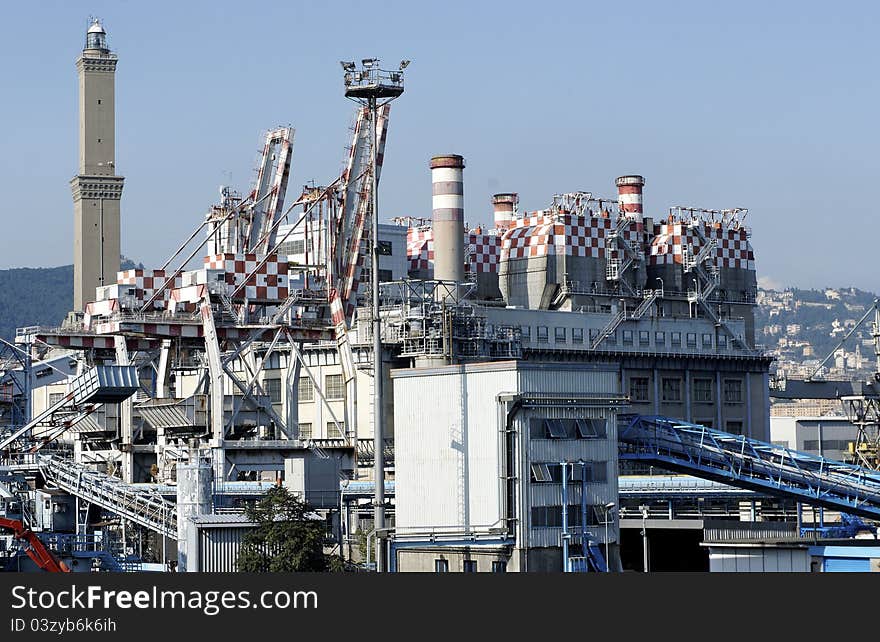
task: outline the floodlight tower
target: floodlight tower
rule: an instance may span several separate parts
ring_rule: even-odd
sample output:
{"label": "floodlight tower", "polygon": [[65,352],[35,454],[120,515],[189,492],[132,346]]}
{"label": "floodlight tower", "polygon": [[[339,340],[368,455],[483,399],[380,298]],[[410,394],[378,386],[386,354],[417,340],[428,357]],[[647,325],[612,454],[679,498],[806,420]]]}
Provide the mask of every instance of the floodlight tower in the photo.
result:
{"label": "floodlight tower", "polygon": [[369,110],[371,126],[371,281],[373,350],[373,380],[374,478],[375,482],[374,503],[374,527],[376,535],[376,570],[383,573],[386,569],[385,550],[382,537],[385,530],[385,504],[384,481],[385,475],[383,397],[381,323],[379,311],[379,223],[377,181],[377,111],[379,107],[392,101],[403,93],[403,71],[411,61],[402,60],[397,71],[382,70],[376,57],[361,60],[361,69],[357,68],[354,62],[340,62],[344,72],[345,96],[361,104]]}

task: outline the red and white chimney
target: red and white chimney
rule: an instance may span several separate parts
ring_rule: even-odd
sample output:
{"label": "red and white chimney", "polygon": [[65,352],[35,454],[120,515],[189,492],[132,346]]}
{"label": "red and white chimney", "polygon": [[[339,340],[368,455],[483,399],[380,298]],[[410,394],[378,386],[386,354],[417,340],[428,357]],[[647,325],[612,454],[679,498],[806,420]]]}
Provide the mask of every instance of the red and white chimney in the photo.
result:
{"label": "red and white chimney", "polygon": [[494,221],[495,228],[499,230],[505,230],[509,228],[515,216],[516,206],[519,201],[517,193],[500,193],[493,195]]}
{"label": "red and white chimney", "polygon": [[645,183],[644,177],[637,175],[625,175],[617,178],[615,182],[618,189],[619,201],[620,208],[624,215],[637,221],[641,221],[643,214],[643,187]]}

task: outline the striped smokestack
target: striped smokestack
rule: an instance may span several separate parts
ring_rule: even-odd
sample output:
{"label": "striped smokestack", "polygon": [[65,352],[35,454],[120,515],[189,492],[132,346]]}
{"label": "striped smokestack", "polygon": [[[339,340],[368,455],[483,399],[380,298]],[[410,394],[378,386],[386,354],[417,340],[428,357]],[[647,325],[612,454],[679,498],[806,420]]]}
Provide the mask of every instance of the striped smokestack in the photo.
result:
{"label": "striped smokestack", "polygon": [[618,188],[619,202],[622,211],[630,218],[640,221],[642,220],[643,206],[643,187],[645,183],[645,178],[636,174],[618,177],[615,182]]}
{"label": "striped smokestack", "polygon": [[434,253],[434,278],[440,280],[464,281],[464,221],[463,178],[464,158],[459,155],[443,155],[433,157],[430,162],[432,173],[432,190]]}
{"label": "striped smokestack", "polygon": [[516,205],[519,199],[517,193],[501,193],[493,195],[494,221],[495,228],[499,230],[505,230],[510,226],[515,214]]}

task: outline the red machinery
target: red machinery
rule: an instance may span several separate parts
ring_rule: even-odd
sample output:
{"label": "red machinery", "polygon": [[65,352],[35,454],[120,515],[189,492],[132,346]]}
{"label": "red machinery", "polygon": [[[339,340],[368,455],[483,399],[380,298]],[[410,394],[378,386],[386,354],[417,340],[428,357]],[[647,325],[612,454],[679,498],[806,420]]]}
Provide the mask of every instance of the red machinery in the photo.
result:
{"label": "red machinery", "polygon": [[43,570],[50,572],[71,572],[66,564],[57,558],[30,529],[26,528],[21,521],[0,517],[0,528],[4,528],[12,531],[15,538],[26,543],[25,553]]}

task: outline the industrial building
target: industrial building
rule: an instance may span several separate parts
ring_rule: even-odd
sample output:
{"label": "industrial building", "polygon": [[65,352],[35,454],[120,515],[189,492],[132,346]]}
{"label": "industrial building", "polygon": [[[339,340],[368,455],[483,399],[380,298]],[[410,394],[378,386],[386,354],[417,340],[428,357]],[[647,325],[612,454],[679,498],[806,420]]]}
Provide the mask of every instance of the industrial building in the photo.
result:
{"label": "industrial building", "polygon": [[[404,60],[396,70],[383,70],[375,59],[343,63],[345,96],[359,102],[343,173],[287,202],[295,130],[288,126],[268,130],[254,186],[244,193],[225,186],[186,240],[168,239],[169,260],[160,268],[118,271],[121,179],[113,174],[113,75],[117,63],[99,23],[92,25],[81,61],[81,161],[76,221],[96,210],[104,249],[96,271],[91,245],[78,260],[76,309],[60,328],[22,327],[13,346],[4,346],[0,383],[7,422],[0,436],[0,484],[9,514],[38,532],[70,535],[65,561],[84,554],[75,542],[89,540],[92,560],[175,565],[182,571],[231,571],[242,533],[250,528],[240,506],[279,483],[305,498],[328,522],[327,548],[350,557],[357,532],[368,533],[367,549],[380,571],[621,571],[621,517],[629,517],[620,480],[655,466],[807,501],[816,483],[834,488],[816,502],[880,515],[880,478],[857,485],[852,469],[834,469],[770,443],[768,357],[755,343],[756,267],[744,208],[646,207],[644,176],[617,176],[611,197],[580,191],[555,194],[540,209],[524,210],[515,192],[498,193],[484,214],[489,224],[465,228],[466,159],[454,153],[425,158],[425,186],[431,188],[431,217],[401,217],[381,225],[375,201],[389,134],[392,101],[403,93]],[[783,489],[770,483],[780,459],[795,458],[812,481],[791,474]],[[31,516],[45,494],[75,518],[45,522]],[[94,244],[91,222],[80,225]],[[88,180],[102,187],[85,195]],[[721,473],[734,461],[739,474]]]}

